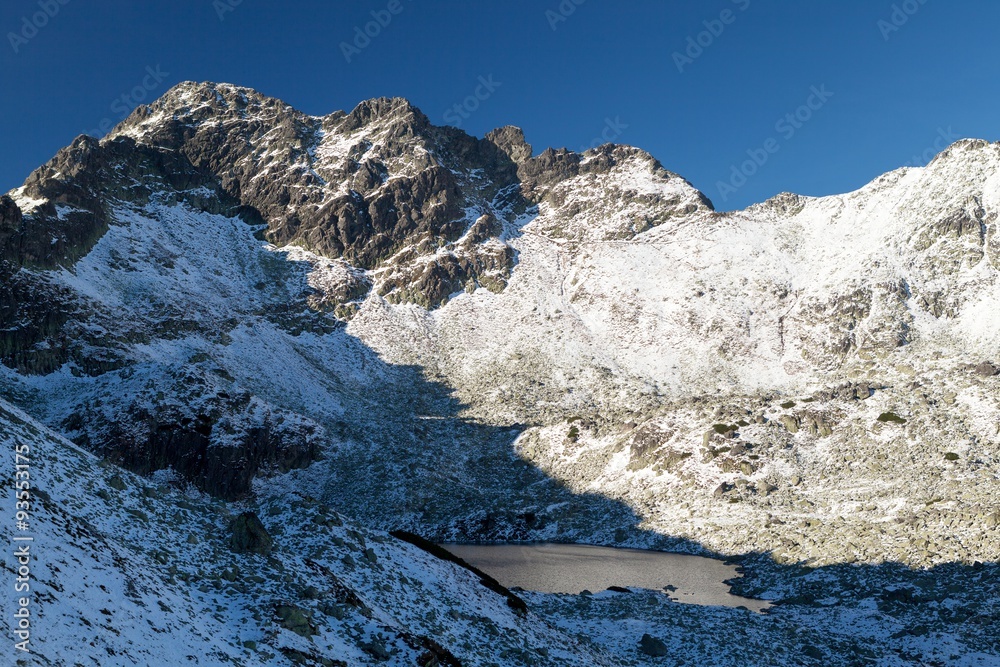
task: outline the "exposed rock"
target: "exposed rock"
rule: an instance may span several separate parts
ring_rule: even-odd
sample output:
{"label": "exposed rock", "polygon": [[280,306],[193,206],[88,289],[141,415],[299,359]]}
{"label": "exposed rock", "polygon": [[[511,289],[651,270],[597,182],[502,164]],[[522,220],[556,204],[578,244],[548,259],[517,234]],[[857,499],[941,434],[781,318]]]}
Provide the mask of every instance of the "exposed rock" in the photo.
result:
{"label": "exposed rock", "polygon": [[[249,209],[259,212],[268,227],[267,238],[277,245],[297,244],[329,258],[342,258],[362,270],[396,266],[389,283],[379,285],[380,295],[392,292],[397,300],[434,307],[471,282],[502,290],[514,262],[504,249],[451,264],[433,277],[419,271],[417,261],[460,239],[476,222],[466,218],[466,209],[473,206],[494,217],[501,214],[493,205],[523,208],[516,199],[492,202],[497,193],[517,184],[515,161],[530,159],[530,149],[518,128],[502,128],[480,141],[452,128],[434,128],[423,113],[402,98],[379,98],[363,102],[347,115],[338,112],[320,119],[309,117],[255,91],[232,86],[184,82],[152,105],[138,109],[114,131],[184,155],[196,169],[215,175],[223,191]],[[472,230],[476,243],[499,237],[502,223]],[[345,153],[325,148],[327,135],[345,143]],[[228,119],[227,131],[219,132],[218,118]],[[468,176],[473,171],[485,172],[486,178]],[[261,145],[276,147],[262,156]],[[441,156],[447,163],[442,165],[433,155]],[[338,187],[346,179],[350,188]],[[265,171],[270,178],[256,178]]]}
{"label": "exposed rock", "polygon": [[778,419],[786,429],[790,433],[794,434],[798,432],[799,428],[801,422],[799,418],[793,415],[783,414]]}
{"label": "exposed rock", "polygon": [[985,361],[975,366],[975,373],[981,377],[991,377],[1000,374],[1000,368],[999,368],[990,362]]}
{"label": "exposed rock", "polygon": [[515,163],[520,164],[532,157],[532,147],[526,142],[524,134],[520,128],[512,126],[504,126],[486,134],[485,139],[494,144]]}
{"label": "exposed rock", "polygon": [[646,633],[641,637],[639,649],[641,653],[653,657],[664,657],[670,654],[667,645],[662,641]]}
{"label": "exposed rock", "polygon": [[308,611],[300,607],[289,604],[280,604],[275,606],[274,612],[279,624],[283,627],[301,636],[308,638],[316,634],[317,630]]}
{"label": "exposed rock", "polygon": [[250,553],[264,555],[270,555],[273,545],[273,539],[255,513],[251,512],[244,512],[235,518],[230,527],[231,534],[229,542],[230,548],[237,553]]}

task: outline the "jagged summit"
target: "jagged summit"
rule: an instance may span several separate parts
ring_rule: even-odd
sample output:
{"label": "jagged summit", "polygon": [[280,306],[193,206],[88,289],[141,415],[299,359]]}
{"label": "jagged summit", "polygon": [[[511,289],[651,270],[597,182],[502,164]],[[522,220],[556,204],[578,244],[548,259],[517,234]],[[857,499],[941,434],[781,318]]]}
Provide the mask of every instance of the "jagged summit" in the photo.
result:
{"label": "jagged summit", "polygon": [[[148,196],[147,179],[181,191],[204,187],[217,193],[213,210],[230,210],[267,224],[266,238],[280,247],[291,243],[373,274],[360,278],[348,271],[342,291],[348,302],[329,304],[347,318],[354,309],[351,303],[371,289],[391,301],[438,306],[463,289],[503,290],[515,262],[509,243],[535,206],[563,206],[565,189],[586,182],[604,191],[621,188],[620,200],[636,202],[603,214],[598,206],[583,228],[574,224],[573,238],[626,238],[676,215],[712,208],[708,200],[641,150],[610,144],[583,154],[548,149],[535,157],[520,128],[502,127],[479,140],[455,128],[433,126],[421,111],[403,98],[378,98],[361,102],[351,111],[313,117],[251,89],[225,84],[182,82],[149,105],[139,107],[100,142],[82,138],[31,177],[15,195],[32,213],[38,240],[50,231],[57,241],[21,259],[49,265],[74,261],[107,227],[112,202],[95,194],[88,185],[94,178],[116,181],[115,196],[123,200]],[[44,203],[57,200],[72,209],[69,219]],[[632,188],[633,174],[645,185],[637,191]]]}

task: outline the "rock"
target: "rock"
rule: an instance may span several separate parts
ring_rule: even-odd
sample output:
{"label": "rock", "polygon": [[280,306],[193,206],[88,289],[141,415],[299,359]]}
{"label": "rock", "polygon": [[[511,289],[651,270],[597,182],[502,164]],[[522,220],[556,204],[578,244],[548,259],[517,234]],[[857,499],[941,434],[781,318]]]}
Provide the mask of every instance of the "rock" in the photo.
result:
{"label": "rock", "polygon": [[118,475],[114,475],[108,479],[108,485],[114,489],[119,491],[123,491],[127,488],[125,483],[123,479]]}
{"label": "rock", "polygon": [[833,433],[832,425],[828,423],[825,415],[817,413],[807,413],[801,417],[800,423],[810,434],[822,437],[827,437]]}
{"label": "rock", "polygon": [[385,641],[382,637],[376,637],[370,642],[361,644],[361,649],[373,656],[380,661],[386,661],[393,656],[387,647]]}
{"label": "rock", "polygon": [[798,432],[799,428],[799,420],[795,417],[791,415],[780,415],[779,420],[790,433],[794,434]]}
{"label": "rock", "polygon": [[[103,424],[87,418],[86,437],[103,442],[103,448],[114,453],[117,464],[141,475],[170,467],[204,491],[221,498],[236,499],[249,493],[253,479],[263,468],[286,470],[305,467],[319,456],[321,427],[307,419],[301,419],[284,410],[267,407],[268,417],[261,426],[232,428],[232,424],[248,416],[252,408],[247,394],[233,396],[216,393],[201,397],[210,407],[204,412],[187,413],[162,405],[146,407],[128,406],[114,413],[114,422]],[[199,370],[191,370],[185,374],[165,379],[160,387],[182,401],[190,400],[190,384],[212,385],[209,373]],[[210,445],[221,430],[236,446],[216,447]],[[220,421],[210,413],[226,414],[228,418]]]}
{"label": "rock", "polygon": [[532,147],[526,142],[523,129],[513,126],[504,126],[486,134],[485,139],[493,144],[505,154],[515,163],[522,163],[532,156]]}
{"label": "rock", "polygon": [[664,642],[658,639],[653,637],[647,633],[642,636],[639,648],[640,652],[651,657],[665,657],[669,653],[668,648]]}
{"label": "rock", "polygon": [[250,553],[268,555],[272,552],[273,540],[260,520],[255,513],[249,511],[241,514],[232,522],[231,527],[230,548],[237,553]]}
{"label": "rock", "polygon": [[817,660],[825,658],[825,654],[821,650],[814,646],[810,645],[804,645],[802,649],[803,654],[808,657]]}
{"label": "rock", "polygon": [[301,636],[308,638],[318,633],[312,622],[308,611],[294,605],[279,605],[275,607],[275,614],[278,624],[287,629]]}
{"label": "rock", "polygon": [[1000,368],[996,367],[991,362],[985,361],[974,367],[974,372],[981,377],[992,377],[1000,374]]}
{"label": "rock", "polygon": [[756,484],[756,488],[759,494],[766,497],[774,491],[778,488],[763,480],[759,480]]}

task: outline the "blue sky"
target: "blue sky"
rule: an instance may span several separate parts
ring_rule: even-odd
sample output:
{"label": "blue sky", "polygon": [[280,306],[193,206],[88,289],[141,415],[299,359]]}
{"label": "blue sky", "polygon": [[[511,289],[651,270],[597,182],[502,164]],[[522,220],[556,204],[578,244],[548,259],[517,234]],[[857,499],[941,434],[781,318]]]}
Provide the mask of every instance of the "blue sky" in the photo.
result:
{"label": "blue sky", "polygon": [[352,107],[359,101],[374,96],[406,96],[438,124],[453,123],[478,136],[501,124],[520,125],[537,151],[549,146],[579,149],[607,139],[642,147],[699,188],[722,210],[740,208],[785,190],[815,196],[848,191],[895,167],[921,161],[957,136],[999,140],[1000,4],[991,0],[841,0],[837,2],[758,0],[651,1],[571,0],[442,1],[398,0],[267,2],[263,0],[175,0],[87,2],[83,0],[6,0],[0,9],[3,102],[0,107],[0,192],[19,185],[29,172],[78,135],[117,121],[130,106],[152,99],[183,79],[224,81],[252,87],[314,115]]}

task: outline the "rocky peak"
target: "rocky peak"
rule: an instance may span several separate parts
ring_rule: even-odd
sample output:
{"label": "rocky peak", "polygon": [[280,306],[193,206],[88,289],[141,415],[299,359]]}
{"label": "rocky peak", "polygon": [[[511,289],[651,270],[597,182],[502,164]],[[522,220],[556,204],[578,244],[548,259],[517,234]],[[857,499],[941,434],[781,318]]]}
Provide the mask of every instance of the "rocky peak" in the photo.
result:
{"label": "rocky peak", "polygon": [[367,100],[358,104],[344,119],[340,129],[346,132],[353,131],[374,123],[401,125],[411,128],[416,131],[425,130],[430,127],[430,122],[424,113],[404,98],[398,97],[389,98],[381,97]]}
{"label": "rocky peak", "polygon": [[[349,113],[335,112],[321,118],[306,115],[277,100],[246,89],[220,84],[187,83],[178,85],[151,106],[139,109],[104,140],[129,137],[142,144],[174,150],[187,158],[196,170],[213,175],[226,195],[258,213],[267,224],[266,237],[277,246],[296,244],[328,258],[341,258],[366,272],[379,268],[381,278],[366,278],[347,292],[356,296],[363,285],[373,285],[387,298],[437,306],[455,291],[483,286],[501,290],[512,265],[513,251],[503,242],[487,243],[503,233],[506,217],[525,207],[509,191],[517,183],[516,166],[510,157],[490,141],[476,139],[455,128],[433,127],[423,113],[404,98],[378,98],[362,102]],[[475,243],[453,246],[484,216],[494,222],[476,227]],[[520,145],[516,154],[524,157],[523,133],[518,132]],[[494,201],[500,192],[507,193],[502,201]]]}
{"label": "rocky peak", "polygon": [[280,100],[270,97],[250,88],[221,83],[184,81],[174,86],[151,104],[138,106],[129,117],[113,130],[111,134],[122,134],[133,128],[150,123],[162,123],[165,118],[183,118],[189,121],[222,120],[228,117],[249,118],[267,113],[271,114],[294,111],[290,106]]}
{"label": "rocky peak", "polygon": [[531,145],[527,143],[522,128],[508,125],[496,129],[486,134],[485,139],[496,146],[514,162],[520,164],[531,158],[533,153]]}

